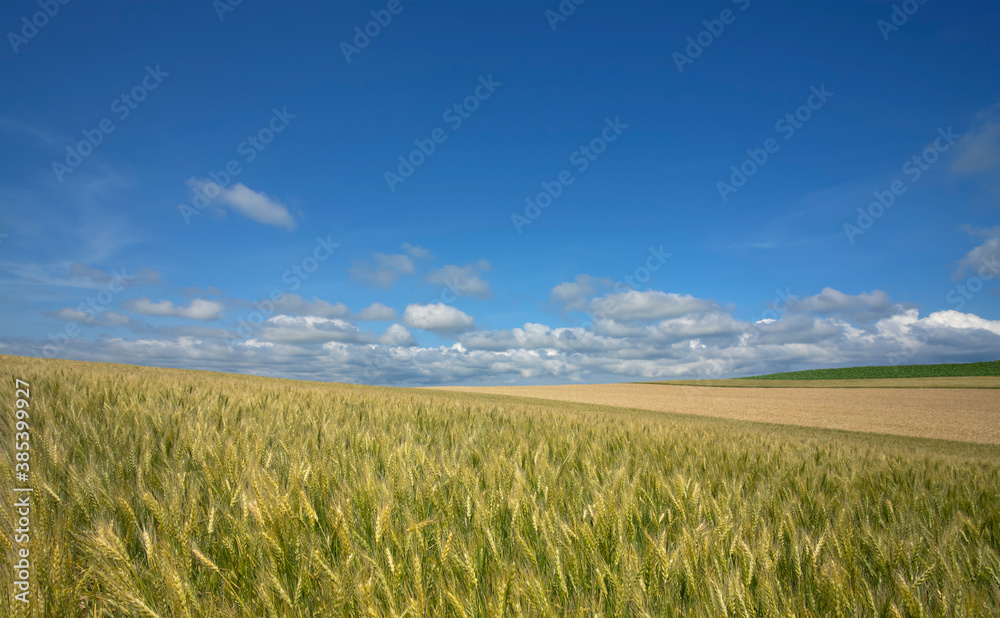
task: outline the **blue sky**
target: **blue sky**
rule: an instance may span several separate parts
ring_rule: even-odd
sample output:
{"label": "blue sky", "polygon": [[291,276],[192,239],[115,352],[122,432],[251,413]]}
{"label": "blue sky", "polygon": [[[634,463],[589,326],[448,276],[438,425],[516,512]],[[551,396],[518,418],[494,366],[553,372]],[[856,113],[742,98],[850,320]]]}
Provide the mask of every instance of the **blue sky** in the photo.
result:
{"label": "blue sky", "polygon": [[1000,359],[1000,289],[993,266],[1000,255],[1000,5],[988,2],[629,2],[251,2],[69,2],[4,2],[0,118],[0,353],[220,370],[312,379],[408,385],[596,382],[683,377],[718,377],[830,366]]}

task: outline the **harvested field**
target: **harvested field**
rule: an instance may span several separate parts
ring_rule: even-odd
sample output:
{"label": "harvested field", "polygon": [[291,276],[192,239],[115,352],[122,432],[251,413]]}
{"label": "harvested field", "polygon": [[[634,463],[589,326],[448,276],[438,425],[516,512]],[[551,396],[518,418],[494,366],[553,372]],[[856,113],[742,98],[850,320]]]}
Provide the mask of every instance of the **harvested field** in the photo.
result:
{"label": "harvested field", "polygon": [[595,385],[520,386],[516,387],[438,387],[447,390],[498,394],[623,407],[773,423],[991,444],[1000,444],[1000,392],[988,389],[874,388],[857,389],[843,388],[721,388],[651,384],[604,384]]}
{"label": "harvested field", "polygon": [[881,379],[756,379],[749,378],[696,380],[679,380],[656,382],[645,382],[644,384],[747,388],[751,387],[764,388],[927,388],[1000,389],[1000,376],[968,376],[964,377],[889,378]]}

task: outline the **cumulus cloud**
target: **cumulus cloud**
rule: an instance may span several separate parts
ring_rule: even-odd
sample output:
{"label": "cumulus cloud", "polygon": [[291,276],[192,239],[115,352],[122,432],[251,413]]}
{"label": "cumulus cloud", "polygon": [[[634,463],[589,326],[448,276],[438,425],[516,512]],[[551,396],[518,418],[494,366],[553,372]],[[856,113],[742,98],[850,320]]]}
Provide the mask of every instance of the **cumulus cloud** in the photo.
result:
{"label": "cumulus cloud", "polygon": [[715,301],[697,298],[692,296],[653,290],[644,291],[628,290],[607,295],[591,300],[589,304],[590,312],[600,319],[631,320],[657,320],[678,317],[689,314],[718,309]]}
{"label": "cumulus cloud", "polygon": [[952,310],[947,310],[933,313],[923,320],[918,320],[914,323],[928,329],[947,329],[971,331],[976,330],[988,331],[1000,336],[1000,321],[987,320],[976,315]]}
{"label": "cumulus cloud", "polygon": [[59,320],[64,321],[89,322],[91,318],[86,312],[71,308],[62,308],[54,314],[54,317]]}
{"label": "cumulus cloud", "polygon": [[118,313],[110,311],[103,311],[101,317],[105,323],[114,326],[123,326],[130,323],[130,319],[128,316]]}
{"label": "cumulus cloud", "polygon": [[390,321],[396,319],[397,315],[396,310],[381,303],[376,302],[362,309],[358,315],[358,319],[365,321]]}
{"label": "cumulus cloud", "polygon": [[350,314],[349,309],[342,303],[333,304],[315,297],[310,301],[305,300],[301,295],[290,293],[284,293],[277,304],[278,310],[285,314],[300,316],[311,316],[325,318],[347,318]]}
{"label": "cumulus cloud", "polygon": [[411,327],[442,334],[453,334],[465,332],[476,328],[472,317],[452,306],[442,303],[432,304],[411,304],[406,307],[402,319],[404,325]]}
{"label": "cumulus cloud", "polygon": [[697,338],[702,339],[714,337],[739,335],[747,330],[749,325],[734,318],[729,313],[720,311],[682,316],[661,321],[651,328],[650,336],[655,340],[676,341]]}
{"label": "cumulus cloud", "polygon": [[154,302],[147,298],[140,298],[125,302],[124,309],[145,315],[178,317],[206,321],[216,319],[223,308],[223,303],[201,299],[193,299],[186,307],[175,305],[169,300]]}
{"label": "cumulus cloud", "polygon": [[363,284],[384,289],[388,288],[398,280],[401,276],[414,274],[415,268],[413,261],[410,256],[402,254],[389,254],[372,252],[373,262],[354,259],[352,265],[348,270],[352,277]]}
{"label": "cumulus cloud", "polygon": [[187,184],[193,190],[208,198],[211,202],[224,204],[252,220],[268,225],[290,229],[294,229],[297,225],[285,205],[262,192],[253,191],[242,183],[238,183],[231,187],[224,188],[209,179],[202,179],[190,178]]}
{"label": "cumulus cloud", "polygon": [[[253,338],[230,344],[231,322],[148,324],[108,309],[94,322],[106,327],[119,326],[129,330],[132,340],[107,336],[110,329],[88,329],[87,337],[75,337],[60,350],[61,357],[242,372],[295,378],[404,385],[539,382],[599,382],[721,377],[823,367],[972,361],[1000,358],[1000,321],[951,310],[921,315],[917,307],[893,302],[885,291],[875,290],[852,294],[829,288],[801,297],[787,297],[787,309],[755,323],[742,320],[714,300],[658,290],[609,292],[614,286],[610,281],[582,275],[551,290],[552,304],[592,313],[589,326],[559,326],[529,321],[512,328],[477,330],[473,317],[445,303],[407,305],[398,322],[395,309],[376,302],[352,316],[345,305],[288,294],[268,319],[254,329]],[[207,300],[202,296],[176,303],[142,298],[124,302],[122,308],[144,315],[178,317],[206,321],[221,317],[224,299]],[[22,338],[0,340],[5,353],[39,355],[46,342]],[[416,329],[455,338],[452,345],[421,347]],[[489,266],[481,263],[439,269],[440,274],[479,274]],[[49,315],[60,320],[81,321],[80,311],[69,307]],[[361,329],[356,320],[386,323],[385,330]],[[980,254],[973,251],[963,258],[965,273],[976,264]],[[997,229],[972,231],[989,239],[1000,236]],[[79,276],[97,276],[85,269]]]}
{"label": "cumulus cloud", "polygon": [[881,290],[874,290],[869,293],[862,293],[855,295],[846,294],[830,287],[826,287],[818,294],[801,298],[791,297],[786,301],[790,311],[811,313],[819,315],[837,315],[848,316],[853,319],[863,321],[869,321],[889,316],[898,311],[887,293]]}
{"label": "cumulus cloud", "polygon": [[611,350],[621,350],[629,346],[629,342],[602,335],[581,327],[552,328],[543,324],[527,323],[522,327],[505,330],[479,331],[464,334],[459,341],[466,349],[502,352],[513,351],[519,349],[561,351],[571,353],[584,353],[605,352]]}
{"label": "cumulus cloud", "polygon": [[272,342],[290,344],[300,344],[335,341],[345,343],[364,343],[372,340],[371,336],[364,333],[355,325],[344,320],[324,318],[312,316],[300,316],[278,315],[270,318],[259,328],[257,338]]}
{"label": "cumulus cloud", "polygon": [[586,310],[586,301],[595,296],[602,290],[611,288],[613,284],[612,280],[608,278],[598,278],[583,274],[575,276],[574,281],[560,283],[553,288],[550,293],[550,301],[561,306],[565,311],[580,310]]}
{"label": "cumulus cloud", "polygon": [[410,331],[399,323],[390,325],[379,339],[379,343],[389,346],[398,346],[407,347],[416,345],[416,340]]}
{"label": "cumulus cloud", "polygon": [[467,264],[463,266],[453,265],[447,265],[427,275],[427,281],[446,287],[454,296],[468,296],[480,298],[491,298],[493,293],[488,283],[479,274],[490,270],[491,266],[487,260],[480,260],[474,264]]}
{"label": "cumulus cloud", "polygon": [[[935,312],[922,317],[917,309],[907,308],[867,325],[852,324],[840,318],[788,312],[751,331],[747,322],[726,323],[718,313],[667,319],[655,324],[641,324],[635,335],[609,337],[581,327],[557,328],[531,322],[513,329],[465,332],[453,346],[419,347],[403,324],[392,325],[380,336],[369,335],[343,320],[308,317],[275,316],[261,327],[256,337],[230,346],[208,329],[151,333],[137,340],[74,338],[59,354],[66,358],[241,372],[292,378],[409,385],[436,384],[647,380],[719,377],[822,367],[973,361],[1000,357],[1000,321],[952,310]],[[3,340],[5,354],[40,355],[45,341]]]}

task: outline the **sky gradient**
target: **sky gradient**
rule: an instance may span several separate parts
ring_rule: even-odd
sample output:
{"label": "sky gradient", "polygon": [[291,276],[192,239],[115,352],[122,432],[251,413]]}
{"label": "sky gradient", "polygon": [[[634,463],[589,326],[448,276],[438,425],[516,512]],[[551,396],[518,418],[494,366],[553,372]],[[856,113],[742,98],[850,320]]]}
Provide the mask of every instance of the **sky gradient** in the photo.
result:
{"label": "sky gradient", "polygon": [[0,20],[7,44],[0,55],[0,243],[0,353],[217,370],[309,379],[399,385],[599,382],[739,376],[807,368],[1000,360],[1000,5],[994,2],[581,2],[399,0],[392,2],[53,2],[3,2]]}

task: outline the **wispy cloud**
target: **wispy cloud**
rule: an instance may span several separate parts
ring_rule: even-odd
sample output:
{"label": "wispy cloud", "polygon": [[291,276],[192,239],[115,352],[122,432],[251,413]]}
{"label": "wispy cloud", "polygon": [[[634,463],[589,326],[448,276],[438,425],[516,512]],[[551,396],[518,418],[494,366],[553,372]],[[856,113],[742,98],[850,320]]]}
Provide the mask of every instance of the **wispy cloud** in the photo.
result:
{"label": "wispy cloud", "polygon": [[0,115],[0,129],[9,132],[27,135],[45,143],[47,146],[56,146],[67,140],[61,139],[58,135],[43,128],[37,127],[19,120]]}
{"label": "wispy cloud", "polygon": [[977,114],[974,126],[968,130],[958,144],[958,153],[949,168],[949,172],[956,176],[973,178],[984,183],[989,191],[993,193],[996,198],[1000,200],[1000,103]]}
{"label": "wispy cloud", "polygon": [[426,277],[429,282],[444,286],[452,290],[455,295],[465,295],[484,299],[492,297],[493,293],[487,281],[482,278],[481,273],[490,270],[491,266],[487,260],[480,260],[474,264],[467,264],[462,266],[454,265],[447,265],[431,273]]}
{"label": "wispy cloud", "polygon": [[969,271],[975,271],[985,264],[994,264],[1000,257],[1000,225],[992,228],[979,229],[966,225],[962,229],[973,236],[985,236],[986,240],[969,251],[961,259],[956,262],[954,271],[952,275],[952,280],[959,280],[966,276]]}
{"label": "wispy cloud", "polygon": [[384,289],[388,288],[396,282],[401,276],[414,274],[416,269],[410,256],[403,254],[389,254],[374,252],[372,254],[373,262],[355,259],[348,271],[352,277],[363,284]]}
{"label": "wispy cloud", "polygon": [[168,316],[207,321],[216,319],[223,309],[222,303],[203,299],[193,299],[186,307],[177,305],[168,300],[154,302],[147,298],[139,298],[125,302],[124,308],[135,313],[152,316]]}
{"label": "wispy cloud", "polygon": [[236,183],[233,187],[223,188],[209,179],[202,179],[190,178],[187,184],[191,189],[199,192],[214,203],[224,204],[243,215],[262,224],[291,229],[296,228],[296,222],[284,204],[262,192],[254,191],[242,183]]}

